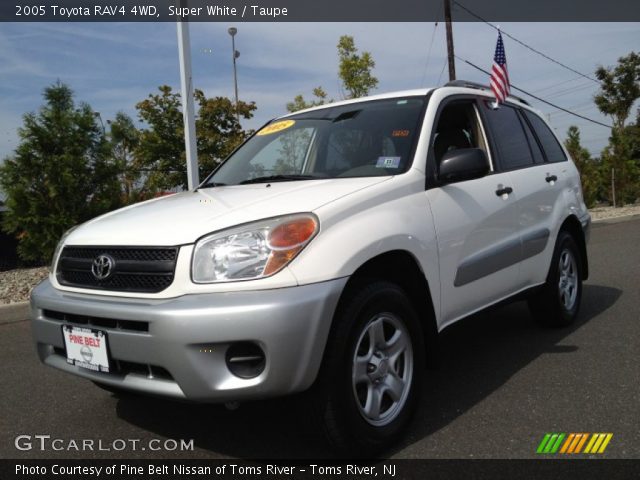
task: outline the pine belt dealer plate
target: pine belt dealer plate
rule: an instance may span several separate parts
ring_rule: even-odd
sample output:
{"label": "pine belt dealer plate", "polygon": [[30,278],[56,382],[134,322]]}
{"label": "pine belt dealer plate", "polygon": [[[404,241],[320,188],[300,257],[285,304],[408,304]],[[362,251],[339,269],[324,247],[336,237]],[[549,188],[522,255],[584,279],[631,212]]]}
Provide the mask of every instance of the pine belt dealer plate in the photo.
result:
{"label": "pine belt dealer plate", "polygon": [[67,361],[70,364],[94,371],[109,373],[109,360],[107,348],[107,337],[106,332],[98,330],[67,325],[63,325],[62,329],[66,349]]}

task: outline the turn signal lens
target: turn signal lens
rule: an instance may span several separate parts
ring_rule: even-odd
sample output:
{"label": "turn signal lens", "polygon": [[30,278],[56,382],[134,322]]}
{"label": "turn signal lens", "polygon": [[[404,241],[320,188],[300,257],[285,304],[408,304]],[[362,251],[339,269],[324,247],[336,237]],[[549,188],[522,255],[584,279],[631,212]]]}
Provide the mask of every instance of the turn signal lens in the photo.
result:
{"label": "turn signal lens", "polygon": [[268,244],[271,250],[263,275],[270,275],[278,271],[290,262],[304,247],[315,234],[318,228],[316,220],[312,217],[300,217],[279,225],[270,231],[268,238]]}
{"label": "turn signal lens", "polygon": [[288,249],[296,247],[307,242],[315,233],[317,229],[316,221],[310,217],[302,217],[277,226],[270,233],[268,239],[269,246],[274,249]]}

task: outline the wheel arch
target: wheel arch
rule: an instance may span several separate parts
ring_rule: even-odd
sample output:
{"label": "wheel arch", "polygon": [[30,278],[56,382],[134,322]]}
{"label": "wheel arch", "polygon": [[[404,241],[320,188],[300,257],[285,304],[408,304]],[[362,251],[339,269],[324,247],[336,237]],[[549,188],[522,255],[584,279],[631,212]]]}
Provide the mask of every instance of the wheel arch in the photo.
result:
{"label": "wheel arch", "polygon": [[558,232],[565,231],[570,234],[577,244],[580,252],[580,266],[583,280],[588,279],[589,273],[589,269],[585,235],[580,220],[574,215],[570,215],[564,220]]}
{"label": "wheel arch", "polygon": [[403,289],[417,312],[423,331],[426,354],[427,366],[434,367],[438,364],[438,351],[437,342],[438,332],[435,312],[428,281],[416,258],[409,252],[405,250],[393,250],[375,256],[363,263],[350,277],[342,292],[337,309],[341,308],[342,300],[348,297],[348,293],[366,283],[377,280],[385,280],[395,284]]}

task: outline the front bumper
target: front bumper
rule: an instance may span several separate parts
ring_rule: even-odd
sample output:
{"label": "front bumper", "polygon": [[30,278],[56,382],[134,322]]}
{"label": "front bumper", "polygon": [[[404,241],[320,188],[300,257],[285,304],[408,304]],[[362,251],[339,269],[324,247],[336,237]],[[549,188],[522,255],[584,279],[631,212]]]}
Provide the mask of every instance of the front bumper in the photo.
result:
{"label": "front bumper", "polygon": [[[31,297],[31,323],[39,357],[47,365],[108,385],[142,392],[198,401],[220,402],[277,396],[304,390],[312,384],[318,372],[336,305],[347,278],[343,278],[315,284],[271,290],[190,295],[164,300],[136,299],[72,293],[56,290],[47,279],[35,288]],[[65,356],[62,324],[77,324],[106,331],[110,356],[117,368],[108,373],[96,372],[68,364]],[[242,379],[232,374],[226,365],[225,354],[230,345],[238,342],[254,342],[265,352],[266,365],[262,374],[250,379]]]}

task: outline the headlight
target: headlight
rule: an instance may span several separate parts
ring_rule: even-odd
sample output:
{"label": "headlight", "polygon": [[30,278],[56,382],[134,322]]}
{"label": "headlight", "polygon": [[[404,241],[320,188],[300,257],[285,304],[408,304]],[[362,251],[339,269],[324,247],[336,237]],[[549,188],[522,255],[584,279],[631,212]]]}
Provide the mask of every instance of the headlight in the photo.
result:
{"label": "headlight", "polygon": [[50,272],[54,273],[57,262],[58,257],[66,239],[74,230],[81,225],[77,225],[67,230],[64,234],[63,234],[56,247],[52,259],[51,267]]}
{"label": "headlight", "polygon": [[318,232],[319,224],[317,217],[312,214],[296,214],[252,223],[206,236],[200,239],[195,246],[192,261],[192,278],[195,283],[209,283],[262,278],[275,274],[293,260]]}

